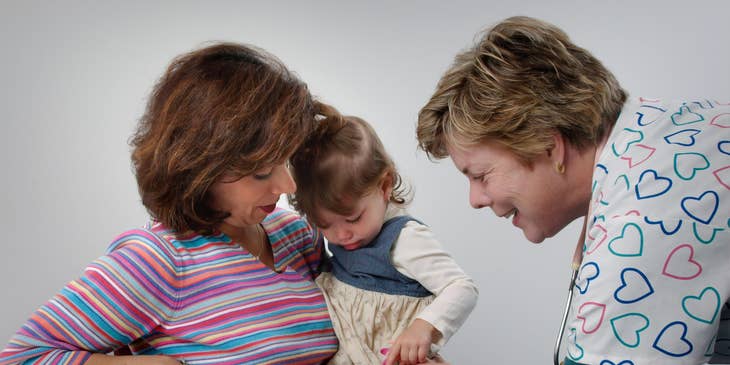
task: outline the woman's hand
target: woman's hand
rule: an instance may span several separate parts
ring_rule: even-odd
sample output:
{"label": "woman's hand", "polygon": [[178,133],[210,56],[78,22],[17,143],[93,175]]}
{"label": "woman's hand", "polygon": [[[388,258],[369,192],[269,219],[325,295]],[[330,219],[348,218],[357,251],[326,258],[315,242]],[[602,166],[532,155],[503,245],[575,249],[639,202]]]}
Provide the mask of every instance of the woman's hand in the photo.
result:
{"label": "woman's hand", "polygon": [[432,325],[427,321],[420,319],[415,319],[411,325],[395,340],[389,350],[384,365],[391,365],[397,364],[402,365],[412,365],[423,363],[427,363],[427,356],[430,351],[430,347],[433,342],[441,336],[440,332]]}
{"label": "woman's hand", "polygon": [[160,355],[149,355],[127,356],[112,356],[101,354],[93,354],[85,364],[88,365],[179,365],[183,362],[173,357]]}

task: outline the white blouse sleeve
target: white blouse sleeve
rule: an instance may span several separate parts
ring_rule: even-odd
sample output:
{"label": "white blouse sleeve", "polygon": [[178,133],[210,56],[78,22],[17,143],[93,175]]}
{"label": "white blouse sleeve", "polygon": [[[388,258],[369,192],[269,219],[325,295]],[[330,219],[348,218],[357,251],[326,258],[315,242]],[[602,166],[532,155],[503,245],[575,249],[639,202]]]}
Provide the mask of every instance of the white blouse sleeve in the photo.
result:
{"label": "white blouse sleeve", "polygon": [[478,290],[472,279],[466,275],[450,255],[435,238],[430,229],[426,226],[414,221],[410,221],[405,225],[393,247],[391,254],[394,266],[402,274],[417,281],[435,296],[434,301],[419,314],[418,318],[425,320],[441,332],[442,336],[437,345],[443,346],[449,339],[461,326],[476,305],[478,294]]}

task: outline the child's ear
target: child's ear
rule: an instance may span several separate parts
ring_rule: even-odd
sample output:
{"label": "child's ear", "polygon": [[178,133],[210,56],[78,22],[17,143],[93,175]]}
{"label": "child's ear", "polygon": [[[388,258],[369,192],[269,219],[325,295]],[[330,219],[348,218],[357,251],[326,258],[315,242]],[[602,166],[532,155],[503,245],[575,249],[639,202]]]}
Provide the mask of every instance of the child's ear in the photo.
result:
{"label": "child's ear", "polygon": [[386,172],[382,178],[381,179],[380,188],[381,192],[382,190],[383,196],[386,201],[389,200],[393,189],[393,174],[390,172]]}

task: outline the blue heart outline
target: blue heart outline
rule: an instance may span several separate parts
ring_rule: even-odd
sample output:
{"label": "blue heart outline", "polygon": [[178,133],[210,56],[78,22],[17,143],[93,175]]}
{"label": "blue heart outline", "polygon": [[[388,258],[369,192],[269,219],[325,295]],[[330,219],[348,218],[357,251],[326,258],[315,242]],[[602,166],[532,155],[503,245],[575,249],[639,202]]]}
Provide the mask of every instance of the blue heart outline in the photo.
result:
{"label": "blue heart outline", "polygon": [[[689,196],[682,199],[680,204],[683,211],[689,216],[699,222],[706,224],[710,223],[714,217],[717,211],[719,204],[719,197],[717,193],[711,190],[709,190],[704,192],[698,197]],[[685,201],[691,200],[702,201],[707,194],[711,194],[714,198],[714,205],[713,210],[708,219],[704,220],[696,216],[688,211],[685,206]]]}
{"label": "blue heart outline", "polygon": [[[643,118],[645,114],[637,111],[638,112],[634,113],[638,115],[637,122],[638,125],[643,127],[651,124],[656,121],[658,117],[646,123],[642,123],[643,119]],[[666,109],[650,105],[642,105],[638,108],[649,108],[661,111],[662,112],[666,112]]]}
{"label": "blue heart outline", "polygon": [[620,363],[615,363],[607,359],[605,359],[601,361],[599,365],[633,365],[635,364],[631,361],[629,360],[625,360],[618,362]]}
{"label": "blue heart outline", "polygon": [[665,228],[664,221],[660,220],[656,221],[652,221],[648,216],[644,216],[644,220],[647,224],[654,225],[659,225],[662,232],[666,235],[670,236],[675,234],[681,227],[683,221],[680,219],[677,224],[675,228],[672,230],[668,230]]}
{"label": "blue heart outline", "polygon": [[[618,287],[614,293],[614,297],[617,301],[621,303],[626,304],[634,303],[640,301],[654,293],[653,287],[648,279],[644,273],[639,270],[635,268],[625,268],[621,273],[621,286]],[[622,300],[618,295],[620,291],[627,287],[627,283],[625,279],[625,275],[627,271],[632,271],[638,273],[642,278],[649,289],[649,291],[637,298],[632,300]]]}
{"label": "blue heart outline", "polygon": [[[688,129],[684,129],[668,135],[664,137],[664,140],[669,144],[673,144],[688,147],[686,146],[691,146],[695,144],[696,142],[695,138],[694,138],[697,134],[701,133],[701,130],[697,129],[690,128]],[[691,141],[691,143],[686,143],[676,142],[670,141],[671,138],[679,134],[685,134],[688,132],[695,132],[688,136],[688,137]]]}
{"label": "blue heart outline", "polygon": [[[635,186],[635,193],[637,200],[647,199],[659,196],[664,194],[672,188],[673,182],[670,178],[657,175],[659,174],[655,170],[651,169],[647,169],[640,174],[639,180]],[[642,196],[639,190],[639,186],[643,182],[644,177],[648,172],[654,176],[654,181],[660,180],[664,180],[668,182],[668,186],[660,192],[653,194]]]}
{"label": "blue heart outline", "polygon": [[724,140],[719,142],[718,141],[717,147],[719,151],[720,152],[727,155],[730,155],[730,150],[725,151],[722,146],[726,144],[730,145],[730,140]]}
{"label": "blue heart outline", "polygon": [[[656,338],[652,346],[652,347],[665,354],[674,357],[682,357],[692,352],[693,348],[692,343],[688,341],[685,337],[687,333],[687,325],[680,321],[675,321],[670,323],[661,330],[659,334]],[[667,330],[675,325],[679,325],[683,327],[683,333],[680,339],[690,347],[686,352],[680,353],[672,353],[658,346],[661,338]]]}
{"label": "blue heart outline", "polygon": [[585,289],[581,288],[579,284],[575,284],[575,286],[579,289],[579,293],[584,295],[587,291],[591,281],[597,278],[600,274],[600,269],[597,263],[593,262],[588,262],[581,267],[581,272],[583,271],[585,267],[590,265],[595,267],[596,271],[595,275],[585,278],[586,284]]}
{"label": "blue heart outline", "polygon": [[691,104],[694,104],[698,106],[699,108],[704,109],[713,109],[714,107],[711,101],[706,99],[703,101],[707,103],[707,107],[704,106],[702,101],[692,101]]}

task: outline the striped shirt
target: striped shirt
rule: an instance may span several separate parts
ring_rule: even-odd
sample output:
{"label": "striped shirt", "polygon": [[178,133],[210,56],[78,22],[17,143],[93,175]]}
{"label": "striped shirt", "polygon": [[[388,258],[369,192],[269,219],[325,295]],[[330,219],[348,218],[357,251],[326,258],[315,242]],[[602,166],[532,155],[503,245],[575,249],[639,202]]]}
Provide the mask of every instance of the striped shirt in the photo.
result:
{"label": "striped shirt", "polygon": [[193,364],[321,364],[337,350],[337,344],[324,300],[314,283],[322,252],[322,241],[300,217],[288,211],[277,209],[262,222],[274,251],[275,273],[223,233],[205,237],[194,233],[179,235],[154,221],[145,228],[125,232],[114,241],[106,254],[89,265],[80,278],[67,284],[62,291],[34,313],[15,335],[0,356],[0,364],[27,363],[83,364],[92,353],[107,353],[128,343],[134,354],[164,354],[184,359]]}

